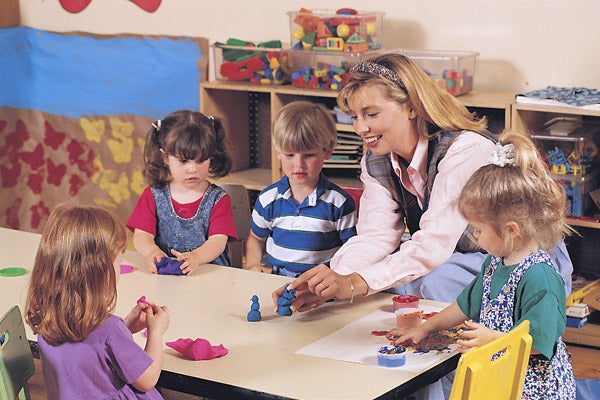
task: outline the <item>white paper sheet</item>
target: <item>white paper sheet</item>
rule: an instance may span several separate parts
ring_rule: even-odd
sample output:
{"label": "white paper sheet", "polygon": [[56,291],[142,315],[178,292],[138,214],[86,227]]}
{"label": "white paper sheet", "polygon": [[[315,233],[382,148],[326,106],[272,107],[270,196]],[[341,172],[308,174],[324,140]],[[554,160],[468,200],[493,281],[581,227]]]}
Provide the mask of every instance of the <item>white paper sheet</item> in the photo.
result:
{"label": "white paper sheet", "polygon": [[[377,359],[377,349],[390,343],[384,336],[373,335],[372,331],[389,331],[397,325],[394,313],[390,311],[378,310],[359,319],[338,330],[330,335],[308,345],[295,353],[299,354],[365,364],[379,367]],[[408,351],[405,365],[396,368],[414,372],[419,372],[428,368],[454,353],[457,345],[449,345],[449,350],[424,353],[412,351]],[[422,308],[425,313],[440,311],[440,308],[423,306]]]}

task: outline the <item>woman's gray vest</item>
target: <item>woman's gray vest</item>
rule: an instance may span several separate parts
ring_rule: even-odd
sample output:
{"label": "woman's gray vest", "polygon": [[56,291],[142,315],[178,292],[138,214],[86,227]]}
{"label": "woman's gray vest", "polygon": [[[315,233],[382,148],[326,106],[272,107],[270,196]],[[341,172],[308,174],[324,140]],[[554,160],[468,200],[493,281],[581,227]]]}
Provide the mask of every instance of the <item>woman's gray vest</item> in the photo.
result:
{"label": "woman's gray vest", "polygon": [[[404,212],[406,225],[410,233],[413,234],[420,229],[419,224],[422,214],[427,210],[431,192],[438,170],[439,163],[444,157],[448,149],[456,138],[465,131],[445,131],[429,141],[426,184],[424,192],[423,210],[419,207],[416,197],[402,186],[398,177],[393,169],[389,153],[382,155],[375,155],[368,149],[365,158],[367,172],[387,189],[399,206],[394,212]],[[463,253],[478,251],[483,251],[478,245],[472,234],[472,227],[468,226],[456,245],[456,251]],[[496,140],[490,132],[486,130],[476,133],[496,143]]]}

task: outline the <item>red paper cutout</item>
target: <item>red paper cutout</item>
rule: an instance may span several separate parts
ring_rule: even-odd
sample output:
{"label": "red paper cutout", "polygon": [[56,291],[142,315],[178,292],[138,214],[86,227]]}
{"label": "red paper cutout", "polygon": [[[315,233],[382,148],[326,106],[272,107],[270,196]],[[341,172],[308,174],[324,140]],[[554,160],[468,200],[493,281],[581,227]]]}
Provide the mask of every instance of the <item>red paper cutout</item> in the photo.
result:
{"label": "red paper cutout", "polygon": [[40,168],[44,165],[44,155],[43,144],[39,143],[32,152],[24,151],[20,152],[21,159],[30,166],[32,170],[36,170]]}
{"label": "red paper cutout", "polygon": [[42,186],[44,179],[44,170],[42,169],[38,171],[39,172],[29,174],[27,184],[34,194],[39,195],[42,191]]}
{"label": "red paper cutout", "polygon": [[42,220],[47,218],[50,214],[50,210],[44,205],[43,201],[40,201],[37,205],[33,205],[30,209],[32,213],[31,222],[32,228],[36,229],[39,227]]}
{"label": "red paper cutout", "polygon": [[72,175],[70,179],[69,180],[69,195],[73,197],[76,196],[80,189],[80,188],[84,186],[85,182],[77,175]]}
{"label": "red paper cutout", "polygon": [[64,133],[59,132],[55,131],[49,122],[45,121],[44,124],[45,128],[44,139],[44,144],[50,147],[54,150],[57,150],[64,140],[66,136]]}
{"label": "red paper cutout", "polygon": [[[78,13],[82,11],[90,4],[92,0],[59,0],[62,7],[67,11],[71,13]],[[148,12],[154,12],[159,6],[162,0],[129,0],[144,10]]]}
{"label": "red paper cutout", "polygon": [[47,178],[47,182],[54,185],[58,187],[61,185],[62,180],[66,173],[66,165],[61,163],[61,164],[56,165],[49,157],[46,162],[48,173]]}
{"label": "red paper cutout", "polygon": [[18,198],[7,208],[6,213],[6,221],[9,228],[16,229],[20,228],[19,212],[22,202],[22,198]]}

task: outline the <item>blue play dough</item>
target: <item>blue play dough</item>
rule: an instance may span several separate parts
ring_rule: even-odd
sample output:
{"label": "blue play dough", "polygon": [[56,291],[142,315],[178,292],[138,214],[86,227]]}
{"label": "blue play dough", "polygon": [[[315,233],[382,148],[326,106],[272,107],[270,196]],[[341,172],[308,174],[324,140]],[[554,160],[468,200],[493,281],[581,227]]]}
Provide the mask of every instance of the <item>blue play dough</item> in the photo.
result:
{"label": "blue play dough", "polygon": [[281,315],[288,316],[292,315],[292,312],[290,308],[296,289],[289,290],[287,284],[282,295],[277,299],[278,308],[277,313]]}
{"label": "blue play dough", "polygon": [[250,322],[256,322],[261,320],[260,306],[259,299],[257,295],[253,295],[251,299],[252,303],[251,305],[251,309],[248,313],[247,316],[247,320]]}
{"label": "blue play dough", "polygon": [[157,269],[159,274],[183,275],[183,273],[180,267],[183,262],[169,257],[163,257],[160,261],[156,262]]}

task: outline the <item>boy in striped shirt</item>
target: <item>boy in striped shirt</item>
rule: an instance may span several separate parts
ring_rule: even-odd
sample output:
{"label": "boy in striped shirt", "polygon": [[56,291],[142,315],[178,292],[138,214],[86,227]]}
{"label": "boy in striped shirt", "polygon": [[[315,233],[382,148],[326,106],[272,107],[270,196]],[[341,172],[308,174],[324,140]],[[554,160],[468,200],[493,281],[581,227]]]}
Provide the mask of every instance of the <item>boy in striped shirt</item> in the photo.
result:
{"label": "boy in striped shirt", "polygon": [[[356,218],[355,204],[351,196],[324,176],[322,172],[324,161],[329,159],[337,142],[335,123],[329,110],[321,104],[298,100],[283,107],[274,122],[272,140],[284,175],[281,180],[270,185],[260,192],[252,212],[251,231],[246,244],[246,269],[294,277],[321,263],[328,264],[338,248],[356,233]],[[264,267],[262,258],[266,253],[266,258]]]}

